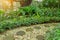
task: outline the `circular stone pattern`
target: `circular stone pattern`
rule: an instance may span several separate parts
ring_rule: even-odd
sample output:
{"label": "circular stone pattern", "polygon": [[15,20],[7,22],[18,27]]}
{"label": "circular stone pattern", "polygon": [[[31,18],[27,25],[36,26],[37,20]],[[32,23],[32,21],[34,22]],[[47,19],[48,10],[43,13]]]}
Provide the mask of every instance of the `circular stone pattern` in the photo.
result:
{"label": "circular stone pattern", "polygon": [[29,32],[29,31],[32,32],[34,30],[31,28],[27,28],[26,31]]}
{"label": "circular stone pattern", "polygon": [[43,25],[46,27],[51,27],[48,25]]}
{"label": "circular stone pattern", "polygon": [[15,34],[22,36],[26,34],[24,31],[19,31]]}
{"label": "circular stone pattern", "polygon": [[40,26],[36,27],[38,26],[33,27],[36,29],[41,29],[41,27]]}
{"label": "circular stone pattern", "polygon": [[35,37],[39,40],[44,40],[44,36],[40,35],[38,35]]}

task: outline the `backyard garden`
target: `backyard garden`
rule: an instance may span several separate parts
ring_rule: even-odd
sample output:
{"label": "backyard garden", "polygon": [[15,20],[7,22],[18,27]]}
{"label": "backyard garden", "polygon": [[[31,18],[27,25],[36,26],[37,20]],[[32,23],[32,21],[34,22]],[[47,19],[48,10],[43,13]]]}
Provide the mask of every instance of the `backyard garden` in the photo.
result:
{"label": "backyard garden", "polygon": [[[9,6],[11,7],[11,9],[5,10],[7,9],[4,10],[0,10],[0,40],[60,40],[60,0],[45,0],[39,1],[35,0],[37,1],[33,0],[31,0],[27,1],[29,0],[24,0],[24,3],[23,0],[20,4],[20,7],[17,8],[19,9],[13,10],[13,7],[12,6],[14,5]],[[17,5],[19,5],[18,3]],[[5,7],[7,8],[7,6]]]}

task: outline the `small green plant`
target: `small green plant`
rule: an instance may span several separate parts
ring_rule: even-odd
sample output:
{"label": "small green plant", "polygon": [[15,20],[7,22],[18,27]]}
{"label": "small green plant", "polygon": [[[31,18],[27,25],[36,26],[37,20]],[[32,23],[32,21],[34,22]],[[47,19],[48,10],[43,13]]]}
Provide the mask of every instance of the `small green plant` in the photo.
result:
{"label": "small green plant", "polygon": [[[13,29],[13,28],[19,27],[19,26],[29,26],[29,25],[33,25],[33,24],[39,24],[39,23],[51,22],[52,21],[52,22],[57,22],[60,21],[60,9],[59,8],[50,8],[50,7],[49,8],[43,7],[43,8],[40,8],[34,5],[31,5],[26,7],[22,7],[18,9],[17,11],[11,11],[8,13],[7,14],[6,13],[4,14],[4,11],[2,11],[0,10],[0,15],[2,14],[2,16],[0,16],[0,32],[4,32],[5,30],[7,30],[7,29]],[[50,0],[49,0],[50,1]],[[5,14],[6,14],[6,15]]]}
{"label": "small green plant", "polygon": [[45,7],[55,8],[53,7],[57,8],[55,7],[60,8],[60,2],[59,4],[60,0],[43,0],[42,5]]}
{"label": "small green plant", "polygon": [[50,31],[46,33],[45,38],[45,40],[60,40],[60,26],[56,26],[53,30],[50,30]]}
{"label": "small green plant", "polygon": [[4,13],[4,11],[2,10],[0,10],[0,15]]}
{"label": "small green plant", "polygon": [[20,15],[23,15],[32,16],[38,12],[39,8],[35,6],[28,6],[26,7],[20,8],[18,12],[19,12]]}

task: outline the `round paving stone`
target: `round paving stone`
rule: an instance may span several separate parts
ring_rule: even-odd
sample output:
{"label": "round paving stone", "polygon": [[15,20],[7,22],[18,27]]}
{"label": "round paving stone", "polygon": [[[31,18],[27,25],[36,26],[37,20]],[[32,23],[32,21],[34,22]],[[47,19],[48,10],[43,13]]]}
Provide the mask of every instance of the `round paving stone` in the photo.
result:
{"label": "round paving stone", "polygon": [[24,31],[19,31],[15,34],[18,35],[22,36],[26,34]]}
{"label": "round paving stone", "polygon": [[48,25],[43,25],[46,27],[51,27]]}
{"label": "round paving stone", "polygon": [[34,29],[41,29],[41,27],[40,26],[36,27],[38,26],[35,26]]}
{"label": "round paving stone", "polygon": [[35,37],[39,40],[44,40],[44,36],[40,35],[38,35]]}
{"label": "round paving stone", "polygon": [[26,30],[27,32],[31,31],[32,33],[33,29],[31,28],[27,28]]}

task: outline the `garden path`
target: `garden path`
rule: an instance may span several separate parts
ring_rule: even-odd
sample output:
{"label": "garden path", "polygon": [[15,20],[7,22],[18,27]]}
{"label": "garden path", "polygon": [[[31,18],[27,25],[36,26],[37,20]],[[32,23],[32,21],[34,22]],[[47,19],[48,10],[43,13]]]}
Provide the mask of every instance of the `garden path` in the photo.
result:
{"label": "garden path", "polygon": [[56,25],[59,23],[47,23],[49,24],[45,23],[47,24],[39,24],[35,25],[27,26],[16,28],[12,30],[9,30],[2,34],[0,34],[0,40],[44,40],[44,37],[45,33],[49,31],[50,28],[50,30],[53,29],[55,26]]}

